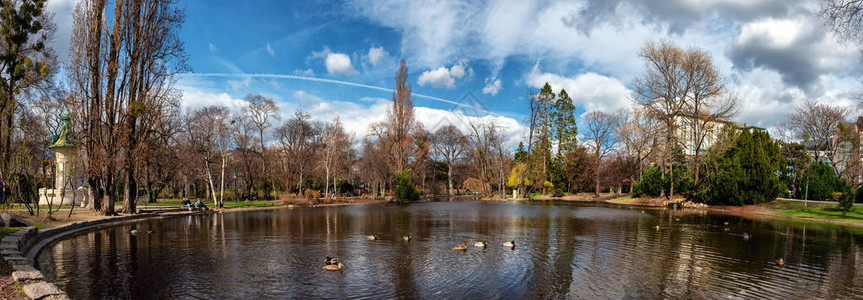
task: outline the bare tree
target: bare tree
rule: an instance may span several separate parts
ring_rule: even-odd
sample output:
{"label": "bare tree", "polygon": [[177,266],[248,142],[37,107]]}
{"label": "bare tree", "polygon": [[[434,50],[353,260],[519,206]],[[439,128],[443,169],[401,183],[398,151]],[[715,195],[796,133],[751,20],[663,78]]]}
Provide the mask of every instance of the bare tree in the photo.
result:
{"label": "bare tree", "polygon": [[[350,150],[351,144],[353,137],[346,133],[338,117],[336,117],[326,127],[323,133],[322,140],[324,146],[322,149],[319,162],[321,168],[325,169],[325,198],[329,198],[330,178],[331,173],[335,173],[336,169],[341,165],[346,165],[345,159]],[[333,192],[335,192],[335,178],[333,178]]]}
{"label": "bare tree", "polygon": [[[226,163],[226,158],[222,149],[223,143],[227,139],[226,134],[227,123],[230,115],[227,107],[211,106],[207,106],[193,112],[187,117],[185,122],[187,139],[204,164],[204,170],[206,174],[206,180],[213,198],[217,207],[222,207],[221,202],[222,198],[217,197],[216,192],[218,189],[223,195],[224,175],[224,171]],[[221,160],[221,176],[220,180],[222,183],[221,189],[216,188],[213,172],[217,160]]]}
{"label": "bare tree", "polygon": [[[298,191],[301,193],[309,171],[314,164],[313,161],[316,151],[318,137],[322,130],[323,125],[318,122],[312,121],[309,114],[301,110],[297,110],[292,118],[288,120],[281,126],[276,129],[274,134],[279,143],[285,162],[285,167],[289,169],[287,171],[295,176],[296,181],[294,183]],[[284,186],[291,186],[286,181]]]}
{"label": "bare tree", "polygon": [[452,175],[453,177],[453,165],[465,154],[467,143],[467,138],[458,128],[453,125],[448,125],[440,128],[432,135],[432,142],[435,155],[442,161],[447,164],[447,177],[448,195],[454,195]]}
{"label": "bare tree", "polygon": [[257,173],[257,165],[259,156],[255,149],[255,140],[254,136],[255,126],[245,115],[239,115],[233,121],[233,125],[231,131],[235,148],[234,151],[237,155],[235,162],[240,164],[240,168],[245,173],[242,177],[246,187],[246,193],[252,194]]}
{"label": "bare tree", "polygon": [[[262,161],[262,174],[267,180],[272,181],[268,172],[268,164],[265,157],[266,151],[264,136],[264,132],[271,126],[271,121],[278,118],[277,114],[279,110],[278,106],[271,98],[267,98],[259,94],[248,94],[244,99],[249,103],[244,111],[247,115],[249,120],[255,127],[258,131],[260,156]],[[272,188],[275,193],[275,184]]]}
{"label": "bare tree", "polygon": [[721,126],[738,113],[738,102],[736,96],[727,94],[726,84],[713,63],[710,55],[705,52],[694,52],[689,58],[688,66],[692,69],[692,86],[684,108],[684,121],[691,129],[691,136],[687,137],[693,151],[691,157],[695,168],[694,183],[698,184],[703,150],[706,144],[711,144],[718,135]]}
{"label": "bare tree", "polygon": [[815,161],[820,161],[824,158],[829,158],[835,171],[838,169],[836,156],[839,143],[834,143],[833,138],[837,135],[840,123],[845,121],[849,113],[848,108],[836,105],[824,103],[809,99],[796,106],[792,112],[787,115],[787,119],[778,126],[787,133],[789,140],[786,142],[793,142],[802,141],[812,152]]}
{"label": "bare tree", "polygon": [[70,50],[70,62],[67,67],[73,99],[78,103],[72,107],[81,107],[76,114],[81,120],[82,135],[88,160],[87,170],[92,202],[102,214],[113,214],[117,179],[125,178],[124,213],[134,213],[138,189],[135,170],[141,155],[140,142],[149,129],[141,127],[142,117],[162,110],[174,100],[173,75],[186,69],[183,46],[176,33],[184,19],[184,12],[174,6],[174,1],[145,0],[139,1],[115,1],[113,9],[108,11],[106,0],[93,0],[79,3],[73,15],[74,21]]}
{"label": "bare tree", "polygon": [[860,33],[863,28],[863,0],[823,0],[823,5],[819,14],[825,21],[828,27],[840,37],[846,40],[853,40],[859,42],[861,37]]}
{"label": "bare tree", "polygon": [[621,117],[617,114],[611,114],[600,111],[593,111],[585,114],[583,121],[587,128],[585,133],[586,143],[589,148],[593,150],[593,156],[596,161],[595,165],[597,177],[595,175],[595,188],[594,192],[597,197],[600,191],[600,183],[599,168],[604,157],[613,150],[619,141],[618,130],[619,124]]}
{"label": "bare tree", "polygon": [[414,135],[416,131],[417,123],[414,118],[413,100],[411,94],[411,86],[407,81],[408,71],[404,59],[402,59],[396,77],[396,83],[393,94],[393,106],[387,110],[386,144],[390,154],[392,173],[397,173],[407,169],[415,146],[413,142]]}
{"label": "bare tree", "polygon": [[472,120],[469,124],[471,131],[468,135],[469,147],[471,159],[474,166],[476,175],[482,183],[482,188],[481,192],[484,196],[489,197],[493,196],[492,183],[496,183],[499,189],[505,188],[506,173],[509,161],[503,158],[506,154],[503,147],[503,138],[500,134],[500,127],[491,122],[486,122],[482,120]]}
{"label": "bare tree", "polygon": [[656,119],[648,117],[643,108],[639,107],[629,114],[623,114],[624,119],[620,121],[621,125],[618,129],[618,134],[623,147],[623,152],[634,164],[634,168],[630,172],[630,192],[635,181],[640,180],[646,161],[657,151],[657,138],[660,129]]}
{"label": "bare tree", "polygon": [[650,116],[658,119],[664,126],[663,130],[665,135],[663,157],[664,172],[669,175],[671,184],[666,197],[673,197],[674,191],[674,181],[673,164],[670,160],[673,150],[677,148],[679,142],[677,138],[678,118],[683,114],[690,99],[694,92],[701,90],[702,95],[714,95],[711,85],[704,83],[708,73],[713,71],[708,54],[704,51],[696,48],[684,50],[671,42],[664,40],[657,43],[649,41],[642,49],[638,55],[645,61],[645,72],[634,80],[634,91],[633,95],[637,103],[645,107]]}

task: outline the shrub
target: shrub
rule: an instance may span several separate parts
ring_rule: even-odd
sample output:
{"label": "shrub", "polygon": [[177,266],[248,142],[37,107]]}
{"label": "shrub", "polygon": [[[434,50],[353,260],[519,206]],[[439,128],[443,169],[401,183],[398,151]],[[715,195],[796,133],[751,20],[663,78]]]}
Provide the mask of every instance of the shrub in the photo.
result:
{"label": "shrub", "polygon": [[640,197],[644,195],[651,197],[658,197],[661,195],[663,187],[665,181],[662,177],[662,173],[660,169],[654,166],[643,173],[641,180],[634,185],[633,190],[633,197]]}
{"label": "shrub", "polygon": [[304,192],[304,197],[305,195],[306,199],[313,203],[316,202],[317,199],[321,197],[321,192],[317,190],[307,189]]}
{"label": "shrub", "polygon": [[858,203],[863,203],[863,186],[862,186],[858,188],[855,193],[855,202]]}
{"label": "shrub", "polygon": [[420,192],[412,181],[410,177],[410,170],[400,171],[396,176],[396,182],[395,184],[396,188],[394,196],[395,200],[419,200]]}
{"label": "shrub", "polygon": [[854,207],[854,202],[855,196],[853,192],[850,187],[845,187],[844,191],[840,197],[839,196],[838,202],[839,208],[844,212],[842,213],[851,211]]}
{"label": "shrub", "polygon": [[806,173],[808,180],[808,199],[815,200],[837,200],[834,196],[835,192],[841,192],[846,189],[847,183],[836,175],[832,167],[824,163],[817,163],[810,166]]}

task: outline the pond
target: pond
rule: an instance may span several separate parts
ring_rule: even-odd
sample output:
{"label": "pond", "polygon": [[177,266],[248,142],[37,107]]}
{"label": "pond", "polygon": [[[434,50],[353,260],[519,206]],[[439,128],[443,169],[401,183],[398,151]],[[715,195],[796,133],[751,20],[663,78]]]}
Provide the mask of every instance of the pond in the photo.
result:
{"label": "pond", "polygon": [[[863,234],[841,227],[772,219],[756,220],[701,211],[654,210],[565,203],[527,202],[433,202],[394,206],[371,204],[337,207],[270,210],[191,216],[137,222],[73,235],[45,249],[37,260],[45,275],[76,299],[120,298],[569,298],[858,298],[863,294]],[[336,256],[346,266],[340,271],[323,270],[325,256]],[[463,242],[469,243],[468,251],[454,251],[452,247]],[[475,248],[472,242],[488,240],[488,248]],[[503,248],[501,242],[516,240],[515,249]],[[371,233],[380,237],[376,242],[366,239]],[[409,234],[414,238],[408,243],[400,237]],[[778,258],[784,259],[784,266],[777,266]],[[142,232],[131,236],[132,228]]]}

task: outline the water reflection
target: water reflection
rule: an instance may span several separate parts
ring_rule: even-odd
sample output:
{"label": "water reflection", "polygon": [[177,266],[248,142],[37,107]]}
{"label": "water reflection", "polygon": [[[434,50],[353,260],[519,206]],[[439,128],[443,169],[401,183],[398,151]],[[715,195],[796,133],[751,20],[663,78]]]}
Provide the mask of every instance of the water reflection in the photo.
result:
{"label": "water reflection", "polygon": [[[147,221],[80,234],[59,242],[41,254],[39,262],[47,277],[62,286],[74,299],[111,298],[330,298],[342,297],[373,298],[411,297],[432,298],[697,298],[736,297],[851,298],[863,296],[862,236],[838,227],[803,225],[776,220],[753,220],[698,211],[649,211],[569,204],[525,203],[436,202],[394,206],[376,204],[342,207],[244,212]],[[340,273],[322,270],[324,256],[338,256],[346,266]],[[154,234],[129,235],[130,229],[155,230]],[[468,242],[468,251],[452,251],[453,244]],[[519,244],[513,249],[501,247],[499,243],[514,240]],[[471,242],[488,240],[488,248],[474,248]],[[366,236],[375,233],[382,239],[368,242]],[[787,264],[779,268],[774,262],[782,256]],[[402,241],[401,236],[412,234],[412,242]],[[748,241],[742,238],[743,232],[753,235]]]}

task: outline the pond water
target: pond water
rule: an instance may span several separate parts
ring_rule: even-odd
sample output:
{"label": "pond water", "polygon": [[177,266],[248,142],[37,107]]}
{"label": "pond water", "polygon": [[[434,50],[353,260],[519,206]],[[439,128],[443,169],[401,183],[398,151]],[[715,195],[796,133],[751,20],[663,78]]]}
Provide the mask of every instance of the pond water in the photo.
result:
{"label": "pond water", "polygon": [[[863,290],[863,234],[841,227],[772,219],[758,220],[698,211],[648,210],[564,203],[457,202],[435,202],[393,206],[372,204],[338,207],[271,210],[192,216],[138,222],[73,235],[45,249],[37,260],[47,279],[58,284],[74,299],[125,298],[575,298],[862,298]],[[342,271],[323,270],[325,256],[336,256],[346,265]],[[452,246],[467,241],[468,251],[453,251]],[[473,241],[489,241],[487,249],[473,247]],[[503,248],[500,242],[516,240],[515,249]],[[379,241],[368,241],[369,234],[377,234]],[[401,236],[411,234],[414,240],[405,242]],[[131,229],[142,231],[137,235],[128,234]],[[777,267],[779,257],[786,265]],[[753,236],[746,241],[744,232]]]}

